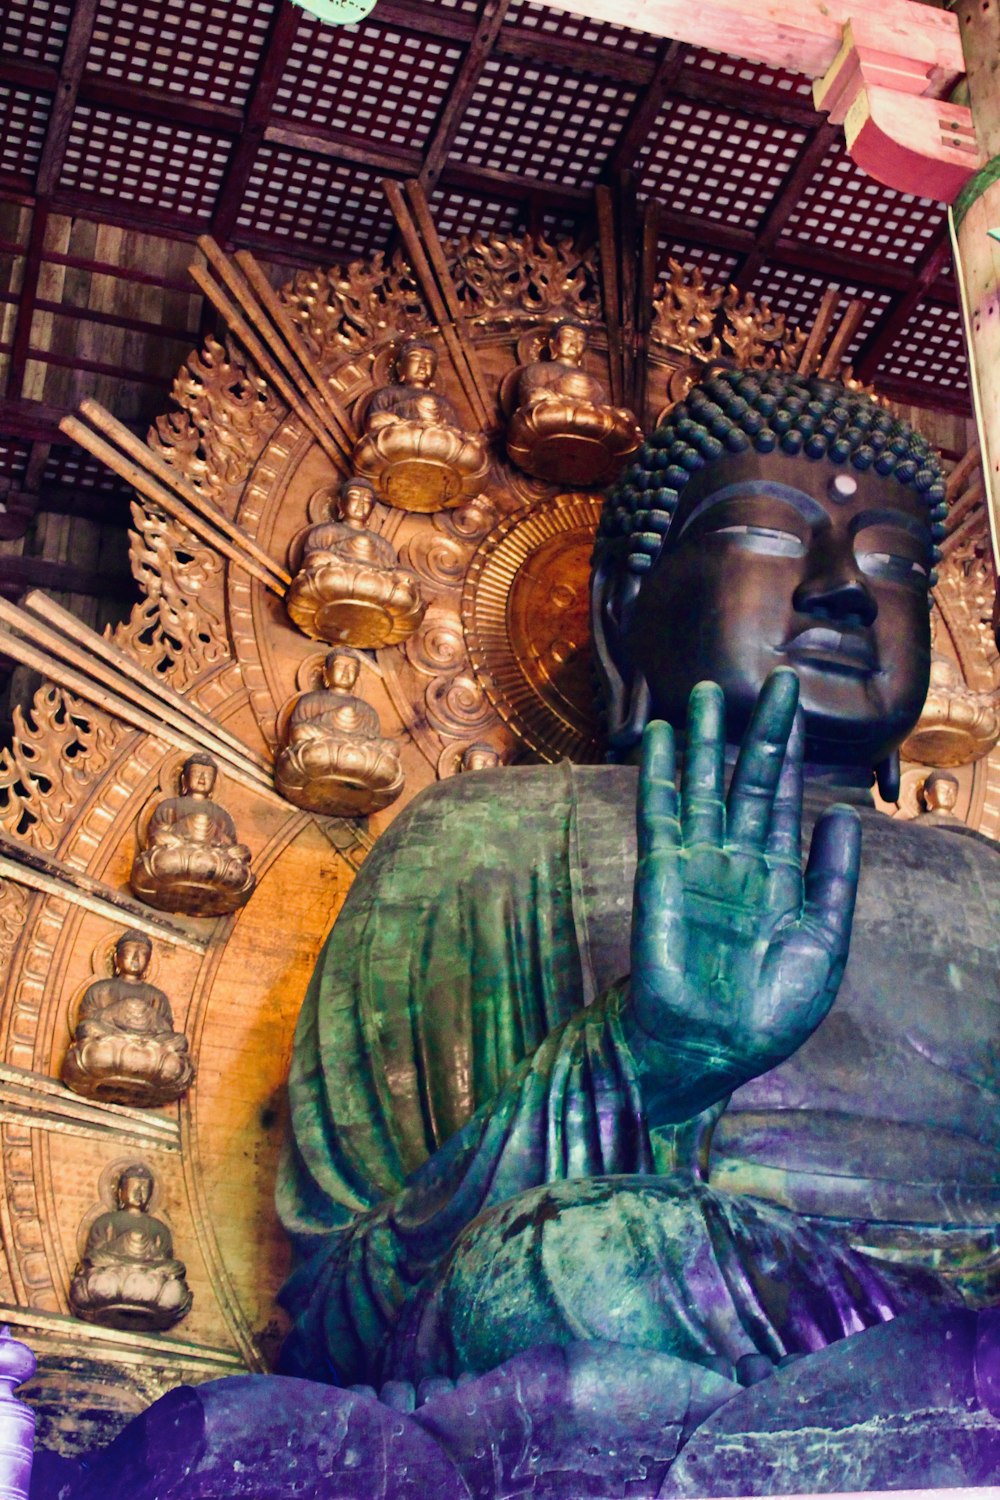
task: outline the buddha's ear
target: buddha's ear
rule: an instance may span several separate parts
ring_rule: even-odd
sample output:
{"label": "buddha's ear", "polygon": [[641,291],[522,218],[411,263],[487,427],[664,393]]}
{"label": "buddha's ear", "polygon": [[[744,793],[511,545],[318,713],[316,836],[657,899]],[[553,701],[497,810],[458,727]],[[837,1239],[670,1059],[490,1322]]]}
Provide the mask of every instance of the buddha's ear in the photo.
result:
{"label": "buddha's ear", "polygon": [[888,803],[898,802],[901,788],[901,772],[899,750],[895,749],[876,765],[875,770],[876,780],[880,797]]}
{"label": "buddha's ear", "polygon": [[612,557],[604,556],[593,568],[591,583],[591,629],[593,657],[607,723],[609,749],[617,756],[627,753],[640,741],[650,713],[650,694],[644,675],[635,665],[627,648],[628,633],[641,579]]}

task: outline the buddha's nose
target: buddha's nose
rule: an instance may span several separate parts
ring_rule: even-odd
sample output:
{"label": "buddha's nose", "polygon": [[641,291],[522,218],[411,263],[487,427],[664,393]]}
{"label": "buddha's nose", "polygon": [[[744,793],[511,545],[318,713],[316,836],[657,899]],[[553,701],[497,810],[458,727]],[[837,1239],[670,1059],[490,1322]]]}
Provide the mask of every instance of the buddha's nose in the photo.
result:
{"label": "buddha's nose", "polygon": [[844,626],[865,627],[874,623],[878,612],[877,603],[864,578],[854,568],[834,569],[806,580],[796,590],[792,599],[794,610],[817,619],[832,621]]}

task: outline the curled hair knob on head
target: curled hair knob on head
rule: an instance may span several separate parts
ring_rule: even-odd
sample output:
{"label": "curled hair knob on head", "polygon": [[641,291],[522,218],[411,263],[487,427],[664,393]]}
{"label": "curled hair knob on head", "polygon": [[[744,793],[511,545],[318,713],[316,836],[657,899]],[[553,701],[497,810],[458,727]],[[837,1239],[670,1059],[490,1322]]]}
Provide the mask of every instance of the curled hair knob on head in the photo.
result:
{"label": "curled hair knob on head", "polygon": [[[944,479],[938,458],[925,438],[862,393],[849,391],[841,382],[786,372],[721,371],[695,386],[642,446],[616,484],[607,493],[595,544],[595,562],[609,553],[624,553],[626,569],[637,576],[650,570],[659,555],[683,490],[695,473],[731,453],[779,451],[862,471],[872,468],[882,476],[912,487],[926,498],[934,542],[942,540],[946,513]],[[941,555],[935,545],[932,559],[936,563]]]}

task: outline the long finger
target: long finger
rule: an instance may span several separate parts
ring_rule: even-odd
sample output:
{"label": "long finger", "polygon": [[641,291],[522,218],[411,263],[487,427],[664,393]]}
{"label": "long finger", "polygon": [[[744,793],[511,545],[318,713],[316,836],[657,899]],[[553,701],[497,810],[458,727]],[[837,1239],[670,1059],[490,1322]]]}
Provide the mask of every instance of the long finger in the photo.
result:
{"label": "long finger", "polygon": [[766,846],[769,857],[793,864],[798,871],[801,867],[801,838],[803,777],[802,766],[805,738],[805,719],[802,709],[798,706],[788,741],[773,806],[769,833]]}
{"label": "long finger", "polygon": [[685,846],[706,843],[721,845],[724,823],[724,780],[725,712],[722,690],[713,682],[701,682],[694,687],[689,699],[682,796],[682,823]]}
{"label": "long finger", "polygon": [[679,834],[674,735],[670,724],[655,719],[646,727],[643,737],[637,805],[637,830],[638,856],[640,860],[665,848],[676,848],[679,842]]}
{"label": "long finger", "polygon": [[798,701],[799,686],[796,674],[789,668],[779,668],[769,674],[762,688],[740,751],[730,788],[727,804],[727,843],[734,847],[757,851],[764,849],[771,823],[773,804]]}
{"label": "long finger", "polygon": [[821,935],[825,946],[841,963],[846,962],[860,870],[861,826],[856,810],[839,804],[823,814],[814,829],[805,877],[804,919]]}

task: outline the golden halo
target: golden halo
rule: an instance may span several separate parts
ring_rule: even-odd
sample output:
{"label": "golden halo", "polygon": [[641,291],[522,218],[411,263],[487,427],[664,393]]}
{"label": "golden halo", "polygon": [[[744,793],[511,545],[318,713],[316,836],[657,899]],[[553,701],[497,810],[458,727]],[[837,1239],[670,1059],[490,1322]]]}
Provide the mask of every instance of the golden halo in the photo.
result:
{"label": "golden halo", "polygon": [[484,539],[470,563],[463,592],[461,613],[470,661],[478,680],[497,713],[532,750],[549,762],[566,757],[583,763],[599,760],[599,729],[594,710],[590,666],[588,617],[590,556],[602,502],[599,494],[563,493],[529,510],[503,520]]}

